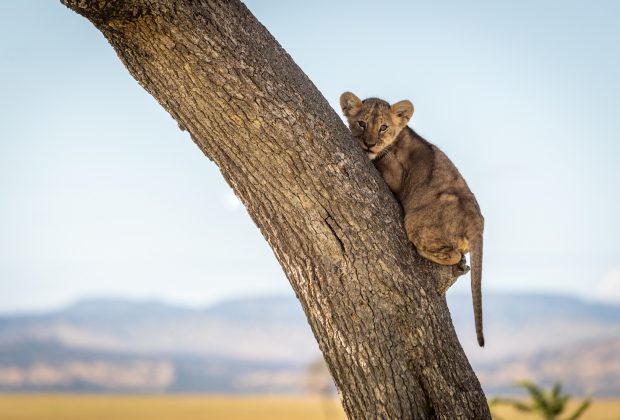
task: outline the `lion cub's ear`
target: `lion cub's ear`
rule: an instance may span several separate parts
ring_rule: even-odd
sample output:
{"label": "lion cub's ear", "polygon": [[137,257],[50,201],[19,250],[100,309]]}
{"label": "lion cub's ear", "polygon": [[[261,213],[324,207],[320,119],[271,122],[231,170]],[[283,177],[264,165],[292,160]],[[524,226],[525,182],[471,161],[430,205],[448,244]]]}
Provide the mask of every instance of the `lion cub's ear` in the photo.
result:
{"label": "lion cub's ear", "polygon": [[398,102],[391,105],[390,109],[395,119],[402,128],[407,124],[411,117],[414,111],[413,104],[408,100],[403,100]]}
{"label": "lion cub's ear", "polygon": [[344,115],[349,118],[353,117],[360,109],[362,105],[362,101],[354,94],[350,92],[344,92],[340,97],[340,105],[342,109]]}

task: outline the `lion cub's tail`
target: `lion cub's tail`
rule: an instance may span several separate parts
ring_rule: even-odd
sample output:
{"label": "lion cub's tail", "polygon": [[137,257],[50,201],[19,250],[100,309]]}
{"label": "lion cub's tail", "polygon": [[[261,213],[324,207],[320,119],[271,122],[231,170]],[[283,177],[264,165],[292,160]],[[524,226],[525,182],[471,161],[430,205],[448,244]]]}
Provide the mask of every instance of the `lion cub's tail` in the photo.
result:
{"label": "lion cub's tail", "polygon": [[476,333],[478,344],[484,348],[483,322],[482,313],[482,295],[481,284],[482,270],[483,248],[483,238],[481,233],[480,235],[470,241],[471,273],[471,287],[474,313]]}

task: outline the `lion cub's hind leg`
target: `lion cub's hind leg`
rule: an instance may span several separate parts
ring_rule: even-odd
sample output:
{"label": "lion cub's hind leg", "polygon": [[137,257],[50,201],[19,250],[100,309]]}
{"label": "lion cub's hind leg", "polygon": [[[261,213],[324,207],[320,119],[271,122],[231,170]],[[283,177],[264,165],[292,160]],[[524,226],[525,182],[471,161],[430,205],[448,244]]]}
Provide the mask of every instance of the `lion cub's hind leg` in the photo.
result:
{"label": "lion cub's hind leg", "polygon": [[422,257],[441,265],[456,265],[460,263],[463,257],[460,251],[456,247],[445,245],[430,247],[422,245],[420,246],[416,246],[418,252]]}
{"label": "lion cub's hind leg", "polygon": [[408,238],[414,245],[418,254],[424,258],[441,265],[452,266],[452,278],[449,285],[440,285],[439,289],[446,291],[459,276],[465,274],[469,271],[464,254],[468,251],[468,244],[466,240],[457,240],[455,244],[448,242],[446,235],[444,231],[433,226],[421,226],[420,219],[422,216],[418,214],[405,215],[405,227]]}
{"label": "lion cub's hind leg", "polygon": [[449,246],[443,246],[437,249],[429,250],[422,247],[416,247],[418,254],[427,259],[441,265],[447,265],[452,266],[452,270],[450,278],[440,279],[437,285],[437,292],[441,295],[445,293],[456,281],[460,276],[465,274],[471,269],[467,266],[465,257],[460,250]]}

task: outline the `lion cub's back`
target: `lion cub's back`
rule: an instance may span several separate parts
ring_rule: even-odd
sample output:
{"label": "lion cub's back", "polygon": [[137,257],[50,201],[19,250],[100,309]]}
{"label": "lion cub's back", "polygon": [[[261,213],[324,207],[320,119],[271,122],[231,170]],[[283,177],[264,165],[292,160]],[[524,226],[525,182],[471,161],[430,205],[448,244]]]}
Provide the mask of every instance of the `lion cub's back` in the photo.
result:
{"label": "lion cub's back", "polygon": [[[415,218],[419,224],[443,226],[448,236],[463,237],[471,237],[483,230],[483,221],[477,201],[464,179],[456,167],[443,151],[430,143],[433,153],[433,165],[424,182],[411,189],[403,205],[407,213],[417,213]],[[413,165],[409,170],[415,172],[417,168]]]}

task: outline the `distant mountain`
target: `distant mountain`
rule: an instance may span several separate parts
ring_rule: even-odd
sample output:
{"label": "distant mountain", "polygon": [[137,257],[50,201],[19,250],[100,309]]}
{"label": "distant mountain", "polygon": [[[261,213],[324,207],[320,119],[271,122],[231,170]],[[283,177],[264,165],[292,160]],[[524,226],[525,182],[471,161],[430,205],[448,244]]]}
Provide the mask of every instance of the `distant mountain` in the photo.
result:
{"label": "distant mountain", "polygon": [[464,294],[448,295],[448,301],[454,325],[463,346],[471,362],[475,365],[487,364],[517,357],[531,356],[542,351],[565,348],[582,343],[587,343],[604,339],[620,337],[620,306],[583,301],[573,297],[535,294],[486,294],[483,299],[484,311],[484,323],[486,343],[484,349],[479,348],[476,342],[472,311],[471,297]]}
{"label": "distant mountain", "polygon": [[0,391],[24,392],[29,391],[112,392],[152,393],[171,392],[242,393],[297,393],[303,391],[303,379],[304,365],[282,362],[255,362],[217,356],[203,357],[175,354],[137,354],[77,349],[64,346],[53,341],[29,341],[0,346]]}
{"label": "distant mountain", "polygon": [[141,354],[159,354],[164,353],[201,356],[223,356],[247,361],[306,362],[315,358],[318,352],[317,344],[311,334],[304,315],[297,300],[286,297],[261,298],[229,301],[201,310],[176,307],[155,302],[139,302],[103,299],[82,301],[61,311],[44,315],[9,317],[0,317],[0,346],[9,343],[28,341],[53,341],[70,348]]}
{"label": "distant mountain", "polygon": [[480,380],[486,387],[496,392],[509,393],[515,390],[509,386],[508,378],[532,378],[539,384],[549,388],[555,381],[560,380],[567,384],[570,392],[582,395],[592,391],[598,396],[620,396],[620,338],[612,338],[542,352],[528,357],[517,357],[507,360],[478,367],[477,372]]}
{"label": "distant mountain", "polygon": [[[232,300],[200,310],[178,307],[157,302],[102,299],[84,300],[59,311],[47,314],[0,317],[0,390],[9,391],[42,390],[141,392],[219,392],[223,393],[300,392],[304,390],[307,365],[321,356],[298,301],[290,297],[268,297]],[[448,300],[457,333],[484,387],[491,392],[507,392],[514,380],[529,378],[542,383],[564,378],[568,390],[594,389],[599,395],[620,395],[620,347],[620,307],[584,302],[574,298],[546,295],[487,294],[484,310],[487,345],[483,350],[476,345],[470,295],[449,295]]]}

